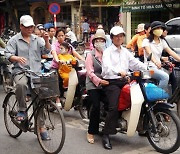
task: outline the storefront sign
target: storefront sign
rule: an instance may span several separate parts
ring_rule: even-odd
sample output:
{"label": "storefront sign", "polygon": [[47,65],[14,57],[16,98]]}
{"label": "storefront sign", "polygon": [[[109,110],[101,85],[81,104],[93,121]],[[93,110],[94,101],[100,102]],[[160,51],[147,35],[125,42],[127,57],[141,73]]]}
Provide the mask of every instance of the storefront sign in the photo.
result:
{"label": "storefront sign", "polygon": [[[145,4],[133,5],[129,5],[125,6],[127,5],[122,6],[122,12],[131,12],[146,11],[152,11],[165,9],[163,5],[161,4],[163,3],[157,3],[155,4]],[[169,8],[178,8],[180,7],[180,3],[173,4],[171,3],[166,3],[166,6]]]}

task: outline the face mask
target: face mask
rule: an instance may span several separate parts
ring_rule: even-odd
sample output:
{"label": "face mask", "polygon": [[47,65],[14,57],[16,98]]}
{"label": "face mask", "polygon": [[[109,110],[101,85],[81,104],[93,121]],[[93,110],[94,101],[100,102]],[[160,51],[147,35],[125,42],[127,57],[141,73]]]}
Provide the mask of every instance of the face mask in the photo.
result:
{"label": "face mask", "polygon": [[105,48],[105,42],[95,42],[94,45],[95,48],[99,51],[103,52],[103,51]]}
{"label": "face mask", "polygon": [[155,29],[153,32],[153,34],[159,37],[162,35],[163,31],[162,29]]}
{"label": "face mask", "polygon": [[65,48],[61,49],[61,54],[66,54],[67,53],[65,49],[63,49]]}

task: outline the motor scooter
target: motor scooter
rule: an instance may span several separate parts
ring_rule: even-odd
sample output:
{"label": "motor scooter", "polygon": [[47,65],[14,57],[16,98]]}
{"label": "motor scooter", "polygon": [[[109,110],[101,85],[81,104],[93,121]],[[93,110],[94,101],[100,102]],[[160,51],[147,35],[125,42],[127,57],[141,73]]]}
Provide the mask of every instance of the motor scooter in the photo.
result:
{"label": "motor scooter", "polygon": [[12,86],[13,88],[12,74],[12,70],[13,64],[10,63],[5,57],[5,50],[2,48],[0,48],[0,73],[1,77],[0,75],[1,82],[3,86],[3,88],[6,93],[12,90],[13,89]]}
{"label": "motor scooter", "polygon": [[69,74],[68,88],[63,90],[65,90],[65,91],[63,95],[64,96],[60,98],[62,106],[64,110],[68,111],[72,108],[74,107],[77,111],[78,110],[82,118],[85,119],[87,118],[87,106],[88,102],[85,85],[86,75],[86,70],[83,63],[78,62],[78,63],[74,68],[74,65]]}
{"label": "motor scooter", "polygon": [[[161,153],[171,153],[177,150],[180,146],[180,120],[176,113],[172,110],[174,107],[173,105],[167,102],[169,95],[162,89],[151,83],[146,82],[151,78],[153,72],[151,69],[146,71],[136,71],[129,74],[133,80],[133,82],[129,84],[130,88],[129,96],[130,98],[130,106],[119,111],[120,115],[118,121],[117,132],[125,134],[129,137],[135,136],[136,131],[142,134],[143,133],[147,138],[149,142],[155,150]],[[105,125],[105,121],[108,110],[101,101],[100,110],[100,124],[99,131],[103,131]],[[122,101],[118,104],[121,105]],[[90,106],[90,111],[92,108]],[[88,112],[91,114],[91,111]],[[121,98],[121,93],[120,96]]]}

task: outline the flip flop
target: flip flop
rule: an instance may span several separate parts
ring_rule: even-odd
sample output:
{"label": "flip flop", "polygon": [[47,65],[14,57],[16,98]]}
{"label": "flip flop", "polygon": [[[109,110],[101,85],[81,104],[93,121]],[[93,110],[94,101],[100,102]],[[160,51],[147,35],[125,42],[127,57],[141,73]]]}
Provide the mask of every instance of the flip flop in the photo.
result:
{"label": "flip flop", "polygon": [[51,140],[51,139],[46,131],[44,132],[40,132],[41,139],[47,141],[47,140]]}
{"label": "flip flop", "polygon": [[21,111],[19,111],[16,116],[16,120],[19,121],[23,121],[27,118],[27,114],[25,112]]}
{"label": "flip flop", "polygon": [[91,134],[87,133],[87,140],[89,143],[94,144],[94,136]]}

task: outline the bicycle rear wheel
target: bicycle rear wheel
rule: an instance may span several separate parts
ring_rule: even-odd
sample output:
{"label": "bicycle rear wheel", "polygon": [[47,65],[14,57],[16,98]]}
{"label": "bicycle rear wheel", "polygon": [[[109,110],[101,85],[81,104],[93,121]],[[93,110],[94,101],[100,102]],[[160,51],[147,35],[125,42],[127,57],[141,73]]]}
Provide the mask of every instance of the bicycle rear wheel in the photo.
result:
{"label": "bicycle rear wheel", "polygon": [[[54,154],[60,152],[64,144],[65,138],[65,122],[63,114],[61,110],[57,107],[53,101],[49,101],[49,102],[44,104],[38,111],[36,117],[36,122],[35,120],[36,125],[36,129],[38,141],[39,141],[40,145],[45,152],[50,154]],[[46,129],[49,137],[50,137],[50,140],[43,140],[41,137],[40,130],[42,127]],[[54,109],[54,112],[53,112],[49,110],[49,106]]]}
{"label": "bicycle rear wheel", "polygon": [[12,92],[7,94],[3,103],[4,111],[4,121],[6,129],[8,132],[10,136],[15,138],[21,135],[22,131],[22,130],[17,127],[13,122],[13,121],[17,114],[18,110],[18,104],[17,102],[15,93]]}

